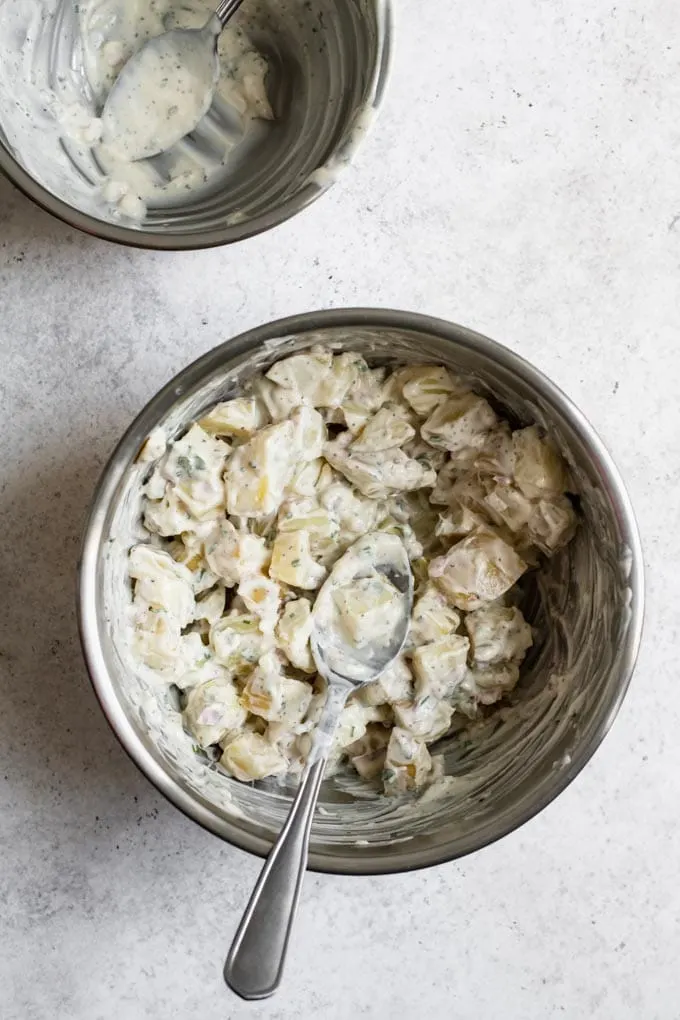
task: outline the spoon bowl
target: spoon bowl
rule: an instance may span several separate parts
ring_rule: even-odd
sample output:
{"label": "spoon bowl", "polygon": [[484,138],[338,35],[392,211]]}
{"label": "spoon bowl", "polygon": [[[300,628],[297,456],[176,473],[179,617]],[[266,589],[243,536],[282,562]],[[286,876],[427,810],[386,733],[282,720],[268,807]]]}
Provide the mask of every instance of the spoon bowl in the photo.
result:
{"label": "spoon bowl", "polygon": [[124,65],[110,92],[102,113],[102,140],[116,155],[132,162],[159,155],[193,132],[212,105],[220,73],[218,42],[220,33],[244,0],[223,0],[215,13],[201,29],[173,29],[148,40]]}
{"label": "spoon bowl", "polygon": [[[373,532],[364,536],[352,545],[334,567],[318,594],[314,608],[311,641],[312,652],[318,671],[330,683],[344,683],[361,687],[377,678],[401,651],[407,634],[413,598],[413,577],[405,547],[396,535],[383,532]],[[370,639],[361,641],[344,627],[337,596],[349,591],[358,593],[353,609],[363,615],[363,632],[370,632]]]}

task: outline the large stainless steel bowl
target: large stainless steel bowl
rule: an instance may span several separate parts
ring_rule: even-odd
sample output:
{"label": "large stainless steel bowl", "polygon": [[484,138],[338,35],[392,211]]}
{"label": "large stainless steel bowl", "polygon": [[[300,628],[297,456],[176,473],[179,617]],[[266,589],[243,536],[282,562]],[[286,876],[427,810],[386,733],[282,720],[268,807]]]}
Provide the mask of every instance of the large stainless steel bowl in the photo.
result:
{"label": "large stainless steel bowl", "polygon": [[210,769],[195,756],[169,701],[133,678],[122,637],[124,610],[130,599],[125,556],[139,526],[139,485],[146,466],[134,463],[145,437],[159,425],[174,435],[206,407],[237,392],[243,378],[286,354],[320,342],[338,349],[359,350],[375,363],[430,360],[462,372],[515,422],[540,422],[550,430],[569,462],[580,492],[582,520],[574,541],[527,583],[523,607],[541,636],[528,661],[513,702],[473,730],[444,740],[448,782],[414,804],[399,804],[388,798],[362,800],[351,782],[326,781],[312,833],[310,867],[323,871],[356,874],[402,871],[440,863],[478,849],[521,825],[554,799],[583,768],[609,729],[625,695],[638,650],[643,616],[643,574],[641,548],[633,511],[617,470],[594,430],[567,397],[539,371],[503,346],[460,326],[410,313],[368,310],[315,312],[266,325],[227,342],[182,371],[142,411],[118,445],[98,485],[85,535],[80,573],[79,614],[85,656],[97,695],[121,743],[149,779],[186,814],[219,836],[248,851],[265,855],[288,809],[288,794],[266,783],[246,786]]}
{"label": "large stainless steel bowl", "polygon": [[[101,201],[102,173],[94,151],[64,135],[52,91],[68,88],[68,98],[97,110],[85,76],[79,68],[80,37],[78,6],[70,0],[0,0],[0,21],[10,19],[0,39],[0,170],[40,206],[73,226],[104,239],[144,248],[171,250],[197,249],[238,241],[284,222],[322,195],[353,157],[382,100],[388,75],[392,38],[392,0],[259,0],[245,5],[240,13],[252,41],[269,62],[268,94],[276,117],[268,130],[258,131],[234,153],[223,176],[203,192],[192,192],[164,207],[150,207],[143,221],[120,223],[113,209]],[[29,47],[14,64],[10,60],[18,46]]]}

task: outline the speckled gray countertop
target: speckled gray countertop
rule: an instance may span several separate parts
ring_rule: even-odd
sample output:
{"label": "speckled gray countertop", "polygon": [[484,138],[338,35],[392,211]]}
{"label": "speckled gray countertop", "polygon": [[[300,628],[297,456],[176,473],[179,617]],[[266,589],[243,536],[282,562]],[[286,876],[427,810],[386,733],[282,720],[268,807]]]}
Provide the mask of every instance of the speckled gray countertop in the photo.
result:
{"label": "speckled gray countertop", "polygon": [[[680,1013],[680,741],[678,737],[678,604],[680,600],[680,172],[680,51],[675,0],[522,0],[507,6],[493,0],[412,0],[402,5],[394,73],[386,109],[354,168],[312,209],[270,234],[229,250],[171,256],[123,250],[80,235],[40,212],[0,181],[0,403],[4,425],[0,507],[0,933],[0,1017],[4,1020],[335,1020],[445,1017],[454,1020],[676,1020]],[[145,401],[179,368],[226,337],[275,316],[343,303],[406,307],[457,320],[499,339],[535,362],[572,396],[602,433],[625,477],[639,515],[648,566],[647,628],[637,673],[620,717],[592,764],[550,808],[520,831],[471,858],[426,872],[376,880],[309,876],[283,991],[270,1002],[247,1005],[233,998],[221,982],[222,959],[259,863],[197,828],[160,797],[124,755],[100,713],[81,661],[73,612],[75,568],[81,525],[96,478],[113,443]]]}

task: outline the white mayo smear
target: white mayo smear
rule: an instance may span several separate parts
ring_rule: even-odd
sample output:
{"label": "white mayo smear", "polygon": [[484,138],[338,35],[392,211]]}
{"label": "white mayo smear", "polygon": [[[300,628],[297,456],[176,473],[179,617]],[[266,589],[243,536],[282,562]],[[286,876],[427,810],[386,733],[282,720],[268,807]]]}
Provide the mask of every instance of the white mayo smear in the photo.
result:
{"label": "white mayo smear", "polygon": [[[223,31],[218,43],[219,71],[214,100],[191,139],[174,140],[182,135],[182,126],[207,103],[205,92],[193,97],[190,90],[191,70],[176,70],[185,102],[169,104],[166,135],[158,140],[168,150],[155,158],[135,160],[143,152],[132,144],[115,145],[100,119],[106,100],[121,69],[146,41],[175,28],[200,29],[208,20],[214,7],[203,0],[81,0],[77,5],[58,0],[0,0],[0,124],[14,153],[29,173],[59,196],[87,213],[134,224],[143,220],[148,206],[168,206],[182,196],[201,192],[222,175],[231,153],[256,121],[273,119],[264,82],[269,68],[236,19]],[[137,106],[131,106],[128,123],[119,120],[118,131],[136,138],[158,91],[150,78]]]}
{"label": "white mayo smear", "polygon": [[[168,150],[195,129],[210,107],[220,70],[216,52],[217,38],[212,26],[205,29],[171,31],[149,41],[128,61],[108,97],[102,115],[102,140],[120,153],[123,159],[134,161],[155,156]],[[219,22],[214,19],[218,31]]]}

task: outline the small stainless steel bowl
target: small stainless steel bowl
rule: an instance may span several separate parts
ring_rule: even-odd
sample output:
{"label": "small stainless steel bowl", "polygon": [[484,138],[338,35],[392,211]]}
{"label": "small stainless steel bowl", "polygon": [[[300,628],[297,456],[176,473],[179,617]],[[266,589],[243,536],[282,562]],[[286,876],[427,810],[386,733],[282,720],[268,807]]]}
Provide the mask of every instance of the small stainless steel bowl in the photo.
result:
{"label": "small stainless steel bowl", "polygon": [[[40,99],[59,71],[87,101],[88,85],[70,66],[79,45],[77,5],[68,0],[44,0],[46,15],[26,4],[13,8],[14,0],[0,0],[0,18],[18,18],[12,38],[49,36],[39,59],[24,60],[18,73],[0,74],[0,171],[37,204],[69,224],[98,237],[136,247],[166,250],[198,249],[235,242],[276,226],[308,206],[329,188],[342,168],[350,163],[381,102],[388,74],[393,33],[391,0],[316,0],[312,5],[299,0],[273,0],[241,9],[250,39],[269,62],[268,92],[276,118],[269,129],[249,136],[242,153],[228,164],[228,172],[220,184],[167,207],[151,207],[140,225],[119,222],[110,208],[97,199],[104,178],[89,150],[64,139],[49,104],[38,107],[34,119],[23,94],[27,87],[19,75],[30,65],[33,80],[41,83]],[[52,145],[55,158],[43,159]]]}
{"label": "small stainless steel bowl", "polygon": [[447,783],[413,803],[401,804],[390,798],[361,799],[359,783],[326,781],[312,832],[310,867],[327,872],[362,874],[404,871],[447,861],[485,846],[528,820],[561,792],[586,764],[610,727],[625,695],[639,647],[643,614],[643,563],[637,525],[620,476],[596,433],[570,400],[536,369],[503,346],[460,326],[412,313],[371,310],[340,310],[311,313],[262,326],[227,342],[185,369],[147,405],[122,439],[100,479],[85,534],[80,571],[79,610],[82,641],[89,670],[102,707],[125,749],[146,775],[179,808],[215,834],[244,849],[264,856],[287,811],[289,792],[269,783],[243,785],[210,768],[195,755],[166,693],[155,693],[133,677],[123,638],[124,614],[131,595],[126,570],[127,551],[139,528],[139,485],[148,466],[135,463],[147,434],[160,425],[172,436],[209,405],[237,393],[244,378],[291,352],[322,342],[338,350],[359,350],[374,363],[440,362],[463,374],[518,424],[537,422],[548,428],[569,462],[579,491],[582,519],[574,541],[528,581],[523,608],[540,635],[511,704],[494,712],[488,722],[444,740]]}

